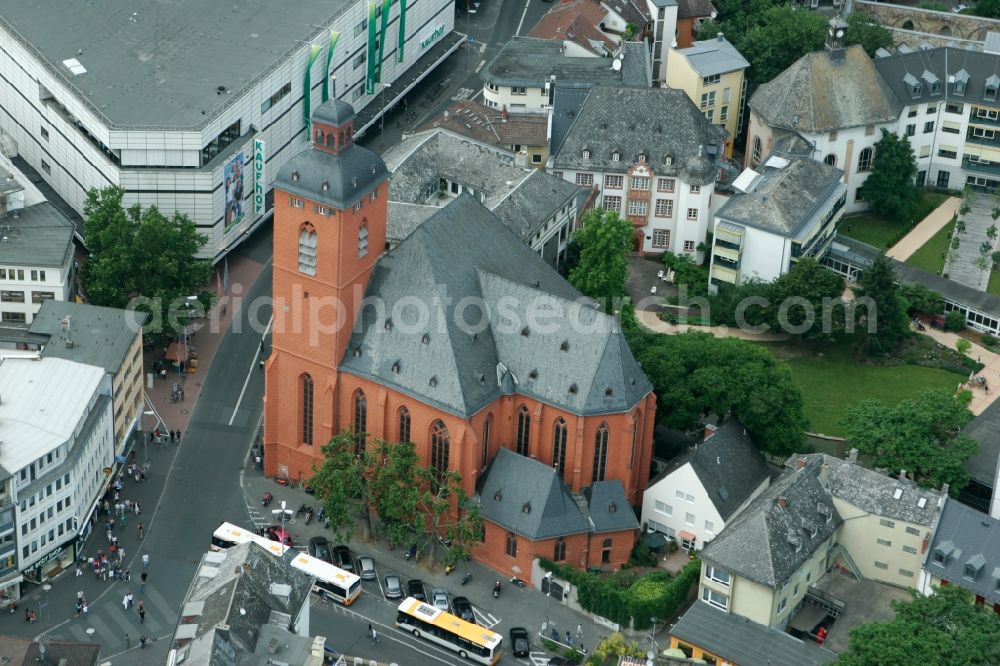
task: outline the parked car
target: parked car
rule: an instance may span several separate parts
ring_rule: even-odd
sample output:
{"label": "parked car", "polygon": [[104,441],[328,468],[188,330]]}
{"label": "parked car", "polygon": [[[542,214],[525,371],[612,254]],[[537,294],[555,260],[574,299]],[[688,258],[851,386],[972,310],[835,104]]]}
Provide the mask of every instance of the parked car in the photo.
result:
{"label": "parked car", "polygon": [[354,558],[349,548],[343,545],[339,545],[334,547],[332,551],[335,565],[341,569],[356,574],[354,562]]}
{"label": "parked car", "polygon": [[333,564],[333,558],[332,551],[328,540],[324,537],[319,536],[310,538],[308,546],[308,551],[310,555],[324,561]]}
{"label": "parked car", "polygon": [[446,612],[451,612],[451,605],[448,591],[443,588],[434,588],[431,593],[431,604],[435,607]]}
{"label": "parked car", "polygon": [[407,595],[421,601],[426,602],[427,598],[423,581],[416,579],[410,579],[407,584]]}
{"label": "parked car", "polygon": [[374,561],[371,557],[363,556],[357,559],[357,567],[358,575],[364,580],[377,580],[377,574]]}
{"label": "parked car", "polygon": [[385,575],[384,582],[384,594],[387,599],[398,599],[403,597],[403,591],[401,579],[398,575],[393,574]]}
{"label": "parked car", "polygon": [[509,632],[511,643],[511,648],[515,657],[528,657],[530,649],[529,635],[526,629],[522,627],[512,627]]}
{"label": "parked car", "polygon": [[472,605],[467,598],[463,596],[452,598],[452,604],[453,614],[468,622],[476,623]]}
{"label": "parked car", "polygon": [[286,546],[290,547],[294,547],[294,543],[290,535],[283,529],[279,526],[269,526],[266,531],[266,537],[267,539],[281,543]]}

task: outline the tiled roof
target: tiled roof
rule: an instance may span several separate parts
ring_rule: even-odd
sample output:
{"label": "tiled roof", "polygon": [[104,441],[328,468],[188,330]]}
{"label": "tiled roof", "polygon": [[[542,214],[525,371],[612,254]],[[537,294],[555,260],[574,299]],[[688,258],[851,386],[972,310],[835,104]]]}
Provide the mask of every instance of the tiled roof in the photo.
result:
{"label": "tiled roof", "polygon": [[69,265],[73,252],[74,224],[50,202],[46,201],[0,215],[0,224],[3,228],[2,241],[0,241],[0,264],[34,267],[52,267],[59,268]]}
{"label": "tiled roof", "polygon": [[754,169],[763,176],[752,192],[735,192],[716,213],[717,219],[746,225],[793,237],[801,229],[805,228],[828,210],[831,205],[845,193],[846,189],[842,182],[843,171],[812,158],[790,157],[773,162],[769,159]]}
{"label": "tiled roof", "polygon": [[442,115],[438,116],[420,128],[421,132],[436,128],[441,128],[477,141],[508,150],[510,145],[535,146],[546,146],[548,142],[547,130],[548,120],[545,114],[508,114],[504,117],[502,112],[469,100],[461,100],[449,106]]}
{"label": "tiled roof", "polygon": [[[516,392],[577,414],[618,413],[627,411],[652,390],[613,319],[601,313],[479,202],[464,193],[434,215],[376,264],[365,297],[380,299],[391,313],[398,302],[425,302],[432,314],[419,326],[412,308],[402,308],[411,318],[392,323],[368,307],[358,325],[340,366],[343,371],[369,378],[454,414],[469,416],[505,392]],[[534,331],[526,325],[528,308],[546,303],[571,314]],[[467,299],[485,302],[483,326],[473,329],[465,322],[480,313],[455,309]],[[503,299],[503,317],[489,316]]]}
{"label": "tiled roof", "polygon": [[[43,357],[60,358],[100,367],[110,373],[117,373],[125,362],[132,345],[148,315],[139,311],[110,308],[67,301],[45,300],[29,328],[29,332],[50,336],[42,352]],[[68,319],[69,329],[65,330],[63,325]]]}
{"label": "tiled roof", "polygon": [[750,64],[731,43],[721,36],[713,39],[694,42],[690,47],[677,50],[676,53],[687,60],[694,71],[703,77],[723,74],[747,68]]}
{"label": "tiled roof", "polygon": [[769,475],[768,465],[750,439],[743,425],[738,419],[729,418],[714,434],[696,448],[688,460],[723,521],[728,521],[736,510]]}
{"label": "tiled roof", "polygon": [[974,417],[970,423],[964,428],[963,433],[973,438],[981,447],[977,454],[966,460],[963,467],[973,480],[989,488],[994,488],[994,493],[999,491],[994,487],[998,464],[1000,460],[1000,402],[994,401],[980,414]]}
{"label": "tiled roof", "polygon": [[533,171],[492,210],[499,219],[516,233],[530,243],[533,235],[539,231],[543,224],[569,203],[573,201],[582,188],[561,178],[540,170]]}
{"label": "tiled roof", "polygon": [[677,0],[678,12],[677,19],[710,17],[717,10],[710,0]]}
{"label": "tiled roof", "polygon": [[[635,25],[640,29],[650,22],[651,18],[647,4],[642,0],[604,0],[605,5],[620,16],[628,23]],[[657,5],[672,6],[676,4],[675,0],[657,0]]]}
{"label": "tiled roof", "polygon": [[792,455],[786,462],[786,467],[793,470],[800,460],[817,461],[821,464],[832,495],[851,504],[868,513],[889,519],[903,521],[927,527],[932,527],[944,497],[940,491],[922,488],[910,480],[890,477],[852,462],[824,454]]}
{"label": "tiled roof", "polygon": [[553,468],[535,459],[520,455],[506,448],[501,448],[487,470],[479,495],[483,518],[533,540],[539,540],[587,532],[602,533],[638,529],[639,525],[625,495],[620,481],[603,481],[583,490],[583,501],[578,501]]}
{"label": "tiled roof", "polygon": [[744,617],[715,608],[706,603],[696,601],[670,630],[670,635],[686,643],[699,647],[728,662],[745,666],[816,666],[833,662],[838,655],[809,640],[803,641],[783,631],[758,624]]}
{"label": "tiled roof", "polygon": [[396,201],[388,201],[387,228],[387,242],[391,244],[400,242],[414,232],[417,227],[436,213],[440,209],[435,206]]}
{"label": "tiled roof", "polygon": [[[995,107],[995,101],[986,97],[986,82],[992,77],[1000,77],[1000,55],[958,48],[939,47],[925,50],[921,49],[906,53],[901,53],[876,59],[874,64],[886,85],[892,89],[902,105],[909,105],[950,99],[965,103],[984,103]],[[966,83],[964,92],[956,93],[956,84],[962,81]],[[935,93],[930,82],[936,79],[940,84],[940,89]],[[919,84],[919,92],[915,94],[912,82]]]}
{"label": "tiled roof", "polygon": [[716,564],[738,575],[773,589],[778,589],[833,535],[843,522],[833,503],[831,495],[825,490],[818,479],[819,465],[814,463],[792,472],[777,480],[706,545],[701,555],[703,560]]}
{"label": "tiled roof", "polygon": [[750,99],[749,106],[770,126],[808,133],[824,133],[836,130],[895,122],[902,106],[890,87],[879,74],[876,66],[861,46],[852,46],[838,51],[823,50],[806,54],[768,83],[761,84]]}
{"label": "tiled roof", "polygon": [[[1000,603],[1000,522],[987,515],[953,500],[947,500],[923,566],[924,570],[955,585],[962,587],[985,599],[988,605]],[[944,563],[939,563],[935,558],[936,553],[944,557]],[[974,571],[967,571],[966,564],[972,564]]]}
{"label": "tiled roof", "polygon": [[[716,162],[710,155],[713,147],[717,155],[721,153],[726,131],[709,122],[682,90],[663,88],[642,88],[602,85],[591,90],[579,112],[575,113],[564,139],[554,154],[553,164],[555,168],[602,172],[626,172],[637,160],[640,153],[645,153],[648,162],[660,176],[679,176],[686,183],[700,185],[714,184],[718,174]],[[620,161],[612,160],[615,151],[620,152]],[[669,155],[672,164],[665,164]],[[584,157],[585,150],[589,152],[589,157]]]}
{"label": "tiled roof", "polygon": [[[573,42],[598,55],[614,52],[618,44],[617,38],[602,32],[599,27],[607,13],[598,0],[564,0],[551,7],[528,34],[528,36],[542,39],[565,40]],[[601,44],[600,48],[595,48],[594,43]]]}

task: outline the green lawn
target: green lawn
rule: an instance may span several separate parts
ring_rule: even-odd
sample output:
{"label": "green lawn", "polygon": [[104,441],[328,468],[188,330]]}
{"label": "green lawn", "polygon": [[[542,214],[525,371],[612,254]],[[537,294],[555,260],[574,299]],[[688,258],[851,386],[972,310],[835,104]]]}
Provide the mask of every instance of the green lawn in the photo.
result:
{"label": "green lawn", "polygon": [[949,222],[911,256],[904,262],[933,274],[940,274],[944,267],[945,260],[955,222]]}
{"label": "green lawn", "polygon": [[879,399],[886,404],[895,405],[905,399],[914,398],[926,389],[935,387],[954,388],[962,379],[958,374],[941,369],[907,365],[897,366],[874,366],[861,363],[854,359],[847,344],[832,344],[821,347],[821,354],[812,352],[787,359],[794,378],[802,390],[805,415],[809,422],[809,431],[843,437],[844,429],[840,422],[848,408],[865,399]]}
{"label": "green lawn", "polygon": [[1000,270],[996,270],[991,272],[987,288],[987,292],[992,295],[1000,297]]}
{"label": "green lawn", "polygon": [[[842,219],[838,230],[845,235],[883,250],[890,247],[890,243],[898,239],[902,233],[910,227],[910,221],[896,221],[885,219],[869,213]],[[942,203],[949,196],[935,191],[924,190],[921,199],[912,221],[919,222]]]}

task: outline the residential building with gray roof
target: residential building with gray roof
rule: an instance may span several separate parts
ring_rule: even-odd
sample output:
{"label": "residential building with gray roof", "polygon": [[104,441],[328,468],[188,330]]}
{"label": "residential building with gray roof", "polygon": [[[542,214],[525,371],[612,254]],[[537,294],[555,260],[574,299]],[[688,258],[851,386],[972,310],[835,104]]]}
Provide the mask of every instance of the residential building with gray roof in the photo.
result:
{"label": "residential building with gray roof", "polygon": [[924,559],[920,582],[918,588],[923,594],[930,594],[933,588],[948,585],[959,586],[972,594],[976,603],[985,605],[1000,613],[1000,521],[954,500],[947,500],[935,530],[933,539],[923,555]]}
{"label": "residential building with gray roof", "polygon": [[358,133],[377,124],[382,112],[404,97],[464,42],[465,36],[454,32],[454,6],[446,0],[392,4],[384,20],[369,14],[369,3],[358,0],[301,0],[290,4],[258,2],[233,6],[198,0],[178,0],[167,3],[123,6],[105,3],[78,3],[60,7],[56,21],[50,5],[28,2],[5,2],[0,10],[0,39],[8,46],[0,56],[0,68],[23,75],[0,80],[0,106],[8,111],[0,121],[6,140],[73,209],[82,214],[88,190],[117,185],[125,189],[125,204],[157,205],[168,216],[177,211],[188,215],[208,240],[200,254],[217,262],[267,218],[263,197],[254,200],[255,185],[270,192],[272,179],[288,159],[307,145],[307,118],[324,100],[341,99],[358,110]]}
{"label": "residential building with gray roof", "polygon": [[387,238],[391,247],[398,244],[438,208],[447,205],[462,193],[468,193],[489,209],[509,228],[556,269],[565,257],[571,231],[575,228],[588,194],[586,190],[542,170],[530,168],[509,152],[441,127],[410,135],[383,155],[392,175],[389,188],[390,210]]}
{"label": "residential building with gray roof", "polygon": [[[562,113],[557,107],[553,121],[553,135],[562,141],[554,144],[549,170],[574,184],[593,189],[596,205],[630,220],[635,228],[632,250],[653,253],[668,251],[688,254],[700,260],[699,244],[706,241],[709,229],[711,196],[723,162],[724,129],[709,122],[683,91],[664,88],[641,88],[613,85],[597,85],[590,91],[577,109],[571,108]],[[567,99],[572,108],[579,100]]]}
{"label": "residential building with gray roof", "polygon": [[808,157],[785,157],[775,154],[753,169],[746,169],[732,184],[735,192],[717,211],[715,217],[709,283],[714,287],[722,283],[741,284],[748,280],[772,281],[789,271],[798,259],[810,257],[820,261],[830,246],[846,206],[847,188],[842,181],[843,174],[841,170]]}

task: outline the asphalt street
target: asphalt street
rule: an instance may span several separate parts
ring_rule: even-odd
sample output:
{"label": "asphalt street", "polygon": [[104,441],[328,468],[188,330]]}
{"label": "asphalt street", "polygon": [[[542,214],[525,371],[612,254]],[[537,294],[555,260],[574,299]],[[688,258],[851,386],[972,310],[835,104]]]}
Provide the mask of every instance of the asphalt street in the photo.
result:
{"label": "asphalt street", "polygon": [[[90,572],[77,576],[68,572],[55,581],[50,591],[32,590],[19,606],[16,614],[0,616],[0,632],[68,640],[101,642],[103,660],[118,665],[164,663],[183,599],[215,528],[224,520],[245,524],[252,522],[251,512],[266,484],[275,485],[248,470],[246,458],[262,414],[263,378],[254,358],[269,317],[271,230],[267,226],[236,250],[267,266],[242,298],[255,307],[243,307],[220,343],[180,446],[162,449],[148,446],[152,469],[150,480],[137,484],[128,480],[121,496],[139,501],[144,508],[142,516],[128,516],[125,527],[117,529],[133,579],[130,584],[100,581]],[[513,34],[526,34],[551,5],[538,0],[507,0],[482,3],[475,14],[457,13],[456,30],[472,35],[474,42],[447,61],[408,97],[408,106],[417,116],[404,124],[399,110],[386,118],[384,134],[369,132],[368,146],[381,152],[400,140],[402,133],[424,124],[456,100],[473,99],[481,94],[482,82],[477,72]],[[365,582],[365,593],[349,610],[314,598],[311,633],[325,636],[338,652],[399,664],[460,664],[458,657],[394,629],[395,603],[384,600],[378,582]],[[566,630],[581,621],[589,638],[607,633],[538,593],[506,586],[500,600],[492,600],[489,589],[496,575],[472,562],[473,583],[464,589],[455,575],[448,579],[375,544],[356,545],[377,559],[380,577],[392,570],[405,578],[420,577],[432,586],[450,582],[453,594],[462,592],[474,603],[479,621],[505,634],[515,623],[536,632],[552,610],[553,622]],[[134,609],[123,609],[122,596],[130,590],[145,604],[146,615],[143,623]],[[107,545],[101,525],[87,542],[86,553],[92,556]],[[368,622],[381,627],[382,642],[374,647],[364,639]],[[140,590],[141,554],[149,553],[149,583]],[[78,591],[84,592],[89,603],[87,614],[77,617],[74,608]],[[531,660],[516,660],[508,653],[502,663],[547,663],[545,652],[534,653]],[[308,497],[299,491],[280,489],[294,507]],[[26,607],[39,612],[37,624],[25,624],[23,611]],[[439,81],[445,82],[445,93],[433,98],[427,93]],[[138,646],[138,636],[147,635],[154,641],[144,650]],[[137,523],[144,523],[145,539],[139,542]],[[294,537],[305,526],[291,527]],[[323,531],[314,524],[311,534]]]}

